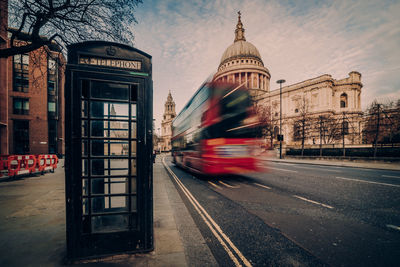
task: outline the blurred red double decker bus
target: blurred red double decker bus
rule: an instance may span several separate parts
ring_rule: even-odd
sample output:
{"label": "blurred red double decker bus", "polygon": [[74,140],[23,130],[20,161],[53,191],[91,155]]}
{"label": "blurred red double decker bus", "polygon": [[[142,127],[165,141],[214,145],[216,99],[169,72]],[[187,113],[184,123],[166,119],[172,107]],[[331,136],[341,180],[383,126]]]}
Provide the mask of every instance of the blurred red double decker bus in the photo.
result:
{"label": "blurred red double decker bus", "polygon": [[259,122],[253,108],[251,98],[246,87],[241,85],[217,82],[205,82],[198,90],[174,120],[172,126],[172,149],[173,163],[194,172],[210,175],[238,174],[257,171],[258,163],[254,153],[258,143],[256,138]]}

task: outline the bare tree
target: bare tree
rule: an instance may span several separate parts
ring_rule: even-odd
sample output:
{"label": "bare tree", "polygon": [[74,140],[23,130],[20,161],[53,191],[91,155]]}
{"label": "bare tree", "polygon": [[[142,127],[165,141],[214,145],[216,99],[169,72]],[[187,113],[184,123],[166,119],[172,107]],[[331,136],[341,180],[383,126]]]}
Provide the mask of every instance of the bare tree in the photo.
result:
{"label": "bare tree", "polygon": [[293,121],[293,140],[297,141],[301,140],[301,156],[305,155],[304,154],[304,148],[305,140],[311,135],[312,129],[312,120],[311,116],[309,112],[309,104],[307,99],[303,96],[298,104],[297,108],[296,109],[299,114]]}
{"label": "bare tree", "polygon": [[275,137],[274,130],[274,124],[272,120],[271,110],[270,106],[263,105],[259,102],[254,102],[254,108],[260,122],[258,132],[258,137],[265,139],[269,139],[271,148],[273,145],[273,138]]}
{"label": "bare tree", "polygon": [[374,158],[377,154],[377,149],[378,143],[389,143],[393,144],[399,142],[400,142],[400,99],[395,102],[392,101],[387,103],[379,103],[377,100],[373,101],[367,110],[365,117],[363,132],[363,138],[365,143],[370,143],[374,144]]}
{"label": "bare tree", "polygon": [[[33,0],[10,0],[9,6],[10,26],[16,28],[11,30],[10,46],[6,48],[0,49],[0,58],[3,58],[19,54],[28,53],[44,46],[49,46],[55,43],[59,44],[63,48],[72,43],[83,41],[100,39],[131,44],[133,40],[132,24],[137,23],[135,18],[133,12],[141,0]],[[17,42],[17,40],[24,40],[24,42]]]}

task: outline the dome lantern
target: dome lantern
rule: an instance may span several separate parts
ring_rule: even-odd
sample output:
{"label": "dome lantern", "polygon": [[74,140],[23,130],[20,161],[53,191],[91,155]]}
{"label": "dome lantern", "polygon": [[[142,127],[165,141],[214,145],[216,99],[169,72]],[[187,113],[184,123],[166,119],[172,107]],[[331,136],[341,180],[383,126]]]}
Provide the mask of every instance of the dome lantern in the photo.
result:
{"label": "dome lantern", "polygon": [[238,15],[238,22],[236,26],[235,34],[235,38],[234,42],[241,41],[246,41],[244,34],[245,28],[244,30],[243,25],[241,21],[241,13],[239,10]]}

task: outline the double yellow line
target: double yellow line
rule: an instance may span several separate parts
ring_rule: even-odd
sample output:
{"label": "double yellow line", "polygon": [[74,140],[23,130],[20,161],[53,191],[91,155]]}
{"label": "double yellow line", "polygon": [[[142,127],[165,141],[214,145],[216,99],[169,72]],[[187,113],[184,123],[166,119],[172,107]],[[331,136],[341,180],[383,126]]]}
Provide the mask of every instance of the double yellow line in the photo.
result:
{"label": "double yellow line", "polygon": [[164,166],[175,181],[179,187],[188,199],[202,219],[209,228],[213,234],[215,236],[236,266],[242,266],[242,264],[248,267],[252,266],[251,264],[243,255],[224,232],[222,230],[220,227],[211,217],[206,211],[193,196],[187,188],[183,184],[175,174],[169,167],[165,162],[165,156],[162,160]]}

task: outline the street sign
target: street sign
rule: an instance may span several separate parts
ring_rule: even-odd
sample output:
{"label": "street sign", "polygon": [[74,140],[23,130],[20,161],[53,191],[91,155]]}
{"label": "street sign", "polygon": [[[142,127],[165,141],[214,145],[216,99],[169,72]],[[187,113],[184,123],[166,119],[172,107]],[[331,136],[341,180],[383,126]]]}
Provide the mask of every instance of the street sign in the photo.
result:
{"label": "street sign", "polygon": [[68,62],[66,72],[65,104],[66,120],[65,126],[66,146],[65,168],[66,188],[67,254],[69,259],[84,258],[126,252],[143,252],[153,250],[152,151],[152,74],[151,56],[139,50],[125,45],[101,41],[91,41],[68,46]]}

